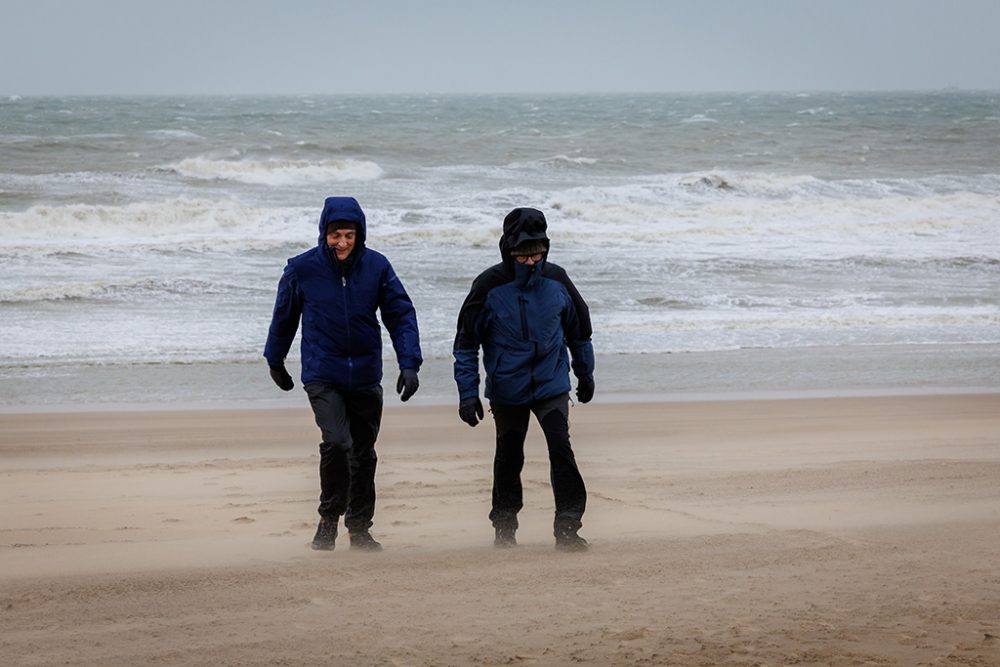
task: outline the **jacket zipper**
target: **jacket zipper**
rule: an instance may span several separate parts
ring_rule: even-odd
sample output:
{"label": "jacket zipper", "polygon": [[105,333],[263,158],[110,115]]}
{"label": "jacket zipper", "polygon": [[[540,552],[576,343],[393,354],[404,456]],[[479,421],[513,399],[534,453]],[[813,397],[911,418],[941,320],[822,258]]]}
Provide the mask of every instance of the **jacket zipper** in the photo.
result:
{"label": "jacket zipper", "polygon": [[[526,298],[522,295],[518,296],[519,309],[523,339],[527,342],[529,341],[527,320],[526,313]],[[537,354],[537,343],[533,343],[532,363],[529,367],[529,387],[530,395],[533,400],[534,394],[534,365],[533,361]]]}
{"label": "jacket zipper", "polygon": [[[351,339],[350,330],[350,320],[347,285],[347,278],[345,273],[341,273],[341,279],[345,320],[345,324],[347,329],[347,342],[349,346]],[[348,375],[348,389],[353,389],[353,358],[349,353],[347,357]]]}

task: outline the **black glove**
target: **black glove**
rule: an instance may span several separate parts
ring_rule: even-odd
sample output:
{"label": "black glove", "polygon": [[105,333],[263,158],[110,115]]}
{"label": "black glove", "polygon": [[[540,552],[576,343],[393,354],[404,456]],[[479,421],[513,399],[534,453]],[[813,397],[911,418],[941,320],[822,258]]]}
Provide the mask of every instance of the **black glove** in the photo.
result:
{"label": "black glove", "polygon": [[593,397],[595,390],[595,383],[592,377],[587,379],[579,379],[577,385],[576,394],[577,398],[581,404],[588,403]]}
{"label": "black glove", "polygon": [[471,427],[475,427],[484,416],[484,412],[482,404],[478,396],[461,400],[459,404],[459,417]]}
{"label": "black glove", "polygon": [[419,386],[417,371],[414,369],[402,369],[398,378],[396,385],[396,391],[400,395],[401,401],[406,402],[417,390]]}
{"label": "black glove", "polygon": [[293,389],[295,385],[291,377],[283,365],[276,366],[269,366],[270,371],[270,375],[275,384],[281,389],[285,391],[289,391]]}

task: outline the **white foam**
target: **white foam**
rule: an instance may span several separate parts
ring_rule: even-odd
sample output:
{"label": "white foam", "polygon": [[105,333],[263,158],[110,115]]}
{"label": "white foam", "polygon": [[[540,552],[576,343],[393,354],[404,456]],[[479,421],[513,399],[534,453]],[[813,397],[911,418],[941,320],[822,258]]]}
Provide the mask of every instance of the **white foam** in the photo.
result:
{"label": "white foam", "polygon": [[948,193],[949,183],[863,181],[831,182],[808,176],[713,174],[675,176],[611,187],[592,186],[573,188],[551,195],[544,205],[550,211],[549,220],[561,239],[591,244],[606,236],[610,225],[618,238],[683,256],[704,252],[716,256],[841,257],[876,254],[897,257],[948,257],[968,255],[970,247],[981,247],[985,256],[1000,257],[1000,245],[995,242],[995,220],[1000,219],[1000,200],[984,186],[981,192],[957,189]]}
{"label": "white foam", "polygon": [[272,243],[301,239],[314,228],[315,211],[311,209],[265,209],[197,199],[177,198],[160,202],[146,202],[117,206],[105,206],[78,204],[63,206],[34,206],[23,212],[0,212],[0,249],[17,254],[30,253],[34,250],[43,254],[74,249],[113,246],[142,247],[160,245],[172,246],[179,243],[203,243],[213,246],[230,243],[241,244],[259,242]]}
{"label": "white foam", "polygon": [[161,129],[146,132],[151,136],[168,139],[177,139],[203,141],[204,137],[191,131],[175,129]]}
{"label": "white foam", "polygon": [[44,285],[0,290],[0,303],[23,303],[53,301],[100,300],[133,301],[154,299],[161,301],[171,298],[175,300],[190,296],[223,295],[231,298],[236,291],[248,292],[253,289],[244,285],[236,285],[231,282],[216,282],[191,278],[147,278],[129,278],[85,280],[70,280],[62,282],[50,282]]}
{"label": "white foam", "polygon": [[53,285],[20,289],[0,289],[0,303],[23,303],[39,301],[57,301],[90,298],[106,292],[112,283],[107,281],[95,281],[91,282]]}
{"label": "white foam", "polygon": [[719,122],[715,119],[708,117],[703,114],[697,114],[681,120],[681,122],[686,124],[703,123],[715,123]]}
{"label": "white foam", "polygon": [[520,162],[510,163],[509,167],[515,169],[523,168],[527,166],[549,165],[562,166],[566,165],[571,166],[590,166],[599,163],[598,159],[584,156],[572,157],[562,154],[552,156],[538,159],[531,162]]}
{"label": "white foam", "polygon": [[373,181],[383,176],[383,169],[373,161],[349,159],[314,161],[296,160],[219,160],[199,157],[185,159],[164,168],[186,177],[203,180],[225,180],[257,185],[281,186],[286,185],[349,181]]}

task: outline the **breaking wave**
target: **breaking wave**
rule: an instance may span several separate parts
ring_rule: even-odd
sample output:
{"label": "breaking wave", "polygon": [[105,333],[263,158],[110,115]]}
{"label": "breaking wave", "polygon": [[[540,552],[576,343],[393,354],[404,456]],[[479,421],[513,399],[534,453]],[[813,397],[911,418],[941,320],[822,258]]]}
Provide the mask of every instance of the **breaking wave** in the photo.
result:
{"label": "breaking wave", "polygon": [[46,254],[83,248],[124,246],[131,247],[208,240],[219,242],[234,240],[277,242],[303,239],[303,230],[310,230],[305,238],[311,237],[316,211],[291,208],[269,209],[196,199],[178,198],[161,202],[143,202],[119,206],[76,204],[62,206],[40,205],[21,212],[0,212],[0,249],[7,253],[28,254],[35,252]]}
{"label": "breaking wave", "polygon": [[256,185],[282,186],[300,184],[348,181],[373,181],[383,176],[383,169],[373,161],[349,159],[315,161],[281,159],[267,160],[219,160],[200,157],[185,159],[162,169],[193,179],[233,181]]}
{"label": "breaking wave", "polygon": [[131,280],[100,280],[72,282],[16,289],[0,289],[0,304],[25,304],[43,302],[78,301],[131,301],[143,299],[155,299],[159,302],[166,300],[177,300],[191,296],[229,296],[240,291],[261,291],[269,293],[272,286],[247,286],[187,278],[161,279],[144,278]]}

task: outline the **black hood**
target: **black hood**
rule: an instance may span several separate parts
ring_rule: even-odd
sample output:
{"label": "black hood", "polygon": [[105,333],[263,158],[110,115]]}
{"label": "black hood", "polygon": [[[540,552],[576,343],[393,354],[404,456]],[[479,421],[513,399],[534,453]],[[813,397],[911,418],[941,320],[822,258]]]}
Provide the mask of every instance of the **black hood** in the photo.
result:
{"label": "black hood", "polygon": [[509,251],[526,241],[541,241],[546,250],[546,256],[550,246],[547,234],[547,224],[544,214],[539,210],[532,208],[515,208],[505,217],[503,225],[503,234],[499,242],[499,246],[503,262],[508,264],[513,261]]}

